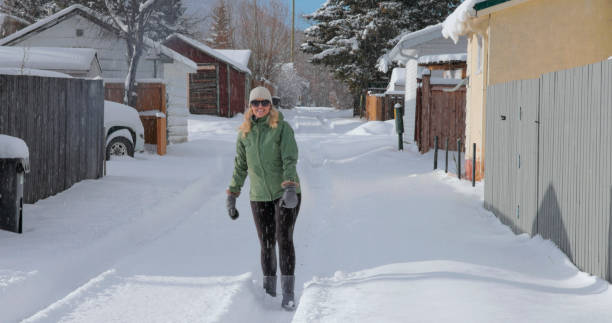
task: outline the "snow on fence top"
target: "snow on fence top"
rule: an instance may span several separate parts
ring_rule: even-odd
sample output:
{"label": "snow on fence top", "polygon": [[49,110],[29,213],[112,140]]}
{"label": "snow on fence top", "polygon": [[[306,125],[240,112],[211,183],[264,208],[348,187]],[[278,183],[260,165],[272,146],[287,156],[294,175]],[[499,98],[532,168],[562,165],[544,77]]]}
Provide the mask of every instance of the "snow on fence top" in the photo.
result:
{"label": "snow on fence top", "polygon": [[7,68],[23,68],[45,70],[60,70],[83,71],[88,71],[96,55],[96,50],[87,48],[61,48],[39,47],[24,47],[0,46],[0,67]]}
{"label": "snow on fence top", "polygon": [[36,76],[45,77],[68,78],[73,78],[70,75],[58,72],[53,71],[43,70],[24,68],[14,67],[10,68],[6,68],[0,67],[0,74],[5,75],[17,75]]}
{"label": "snow on fence top", "polygon": [[29,158],[29,150],[27,144],[23,140],[19,138],[6,135],[0,134],[0,158],[21,158],[25,159]]}
{"label": "snow on fence top", "polygon": [[461,53],[459,54],[447,54],[433,55],[421,56],[418,60],[418,64],[434,64],[438,63],[459,62],[467,62],[467,53]]}
{"label": "snow on fence top", "polygon": [[[168,80],[157,78],[138,78],[135,80],[137,84],[140,83],[155,83],[166,84]],[[123,83],[125,82],[125,78],[99,78],[97,79],[101,79],[106,83]]]}

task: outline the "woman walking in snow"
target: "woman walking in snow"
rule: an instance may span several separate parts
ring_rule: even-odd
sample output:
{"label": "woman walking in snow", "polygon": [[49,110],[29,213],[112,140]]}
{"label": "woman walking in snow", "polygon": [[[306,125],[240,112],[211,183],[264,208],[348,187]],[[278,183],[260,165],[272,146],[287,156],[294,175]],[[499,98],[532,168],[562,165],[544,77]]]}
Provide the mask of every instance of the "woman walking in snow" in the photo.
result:
{"label": "woman walking in snow", "polygon": [[293,131],[280,112],[272,107],[271,93],[265,87],[256,87],[250,92],[249,106],[245,112],[244,121],[240,127],[236,147],[236,154],[233,175],[227,193],[227,206],[231,218],[235,219],[239,216],[235,208],[235,202],[248,174],[250,178],[250,203],[261,247],[261,263],[263,274],[263,287],[268,295],[276,297],[276,285],[277,261],[275,245],[278,241],[281,275],[282,307],[288,310],[294,310],[295,254],[293,240],[293,230],[300,208],[301,196],[297,171],[298,150]]}

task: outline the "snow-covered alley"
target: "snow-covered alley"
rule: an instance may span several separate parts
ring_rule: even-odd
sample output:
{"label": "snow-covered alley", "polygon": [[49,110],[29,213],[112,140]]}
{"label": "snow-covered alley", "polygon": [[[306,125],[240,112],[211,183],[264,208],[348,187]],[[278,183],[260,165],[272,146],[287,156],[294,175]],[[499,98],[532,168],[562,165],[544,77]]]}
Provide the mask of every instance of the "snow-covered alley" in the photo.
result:
{"label": "snow-covered alley", "polygon": [[81,182],[62,194],[25,206],[24,235],[0,231],[0,322],[60,322],[612,322],[612,293],[607,282],[577,270],[552,243],[525,235],[516,236],[482,207],[483,188],[432,170],[432,154],[420,155],[411,144],[398,153],[393,122],[365,122],[351,117],[351,112],[324,108],[300,108],[282,111],[295,130],[300,152],[298,167],[303,191],[303,204],[295,227],[297,296],[299,303],[295,313],[280,310],[280,300],[263,297],[259,259],[259,246],[248,200],[248,182],[238,202],[239,220],[230,220],[225,209],[225,191],[232,173],[236,130],[242,119],[190,116],[190,142],[171,146],[164,157],[148,154],[107,162],[108,174],[101,180]]}

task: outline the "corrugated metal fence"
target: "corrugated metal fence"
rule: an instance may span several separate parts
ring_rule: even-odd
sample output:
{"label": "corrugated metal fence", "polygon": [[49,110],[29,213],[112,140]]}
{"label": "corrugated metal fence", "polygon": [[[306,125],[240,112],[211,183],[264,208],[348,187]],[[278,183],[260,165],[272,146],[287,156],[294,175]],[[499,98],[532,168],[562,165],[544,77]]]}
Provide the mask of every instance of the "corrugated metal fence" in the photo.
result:
{"label": "corrugated metal fence", "polygon": [[537,79],[512,82],[490,86],[487,91],[486,142],[485,207],[493,212],[516,232],[524,232],[554,241],[580,269],[610,280],[611,245],[612,188],[612,61],[608,60],[587,66],[550,73]]}
{"label": "corrugated metal fence", "polygon": [[104,113],[104,88],[101,80],[95,81],[91,80],[29,76],[0,75],[0,133],[22,138],[29,147],[31,172],[25,177],[24,196],[25,203],[33,203],[40,199],[56,194],[70,187],[81,180],[100,178],[103,174],[104,150],[104,131],[103,127]]}

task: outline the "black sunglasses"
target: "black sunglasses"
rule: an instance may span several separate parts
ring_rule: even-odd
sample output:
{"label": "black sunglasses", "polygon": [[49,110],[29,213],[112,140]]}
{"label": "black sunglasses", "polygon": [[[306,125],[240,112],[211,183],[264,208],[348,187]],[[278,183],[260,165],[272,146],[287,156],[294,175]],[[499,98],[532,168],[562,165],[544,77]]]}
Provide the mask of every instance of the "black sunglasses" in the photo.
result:
{"label": "black sunglasses", "polygon": [[254,100],[249,103],[254,107],[259,107],[261,105],[262,107],[266,107],[270,106],[271,102],[268,100]]}

